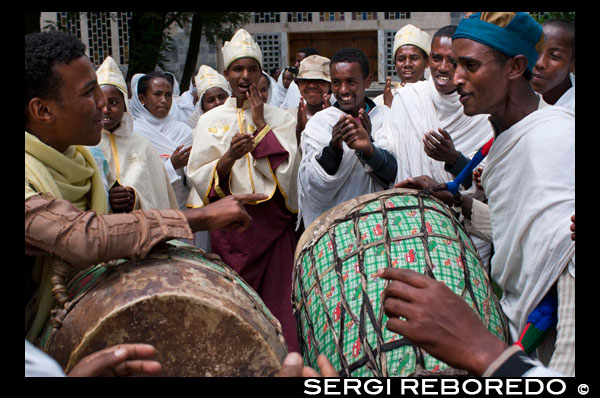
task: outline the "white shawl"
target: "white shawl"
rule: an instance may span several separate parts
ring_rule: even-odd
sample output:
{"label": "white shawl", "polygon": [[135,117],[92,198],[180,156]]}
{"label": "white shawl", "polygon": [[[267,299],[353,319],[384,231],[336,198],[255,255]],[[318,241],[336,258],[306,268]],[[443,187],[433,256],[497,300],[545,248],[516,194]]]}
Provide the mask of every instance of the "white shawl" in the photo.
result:
{"label": "white shawl", "polygon": [[477,115],[470,117],[464,114],[462,105],[456,92],[447,95],[441,94],[437,91],[432,80],[427,80],[405,85],[402,89],[395,91],[391,109],[387,114],[382,130],[379,134],[381,144],[395,155],[398,163],[398,170],[396,182],[402,181],[408,178],[423,175],[428,175],[438,182],[445,182],[455,179],[452,175],[444,170],[444,163],[431,158],[425,153],[422,138],[426,132],[432,130],[436,132],[439,127],[444,128],[452,138],[455,148],[466,156],[471,158],[493,135],[493,131],[487,115]]}
{"label": "white shawl", "polygon": [[279,76],[276,84],[274,87],[271,99],[272,100],[268,103],[279,108],[285,99],[288,90],[283,85],[282,76],[283,78],[283,71]]}
{"label": "white shawl", "polygon": [[101,142],[97,145],[107,159],[109,166],[109,172],[107,178],[110,187],[117,181],[120,185],[133,187],[136,192],[136,202],[133,210],[140,209],[146,210],[157,209],[177,209],[178,207],[175,195],[162,161],[151,142],[146,138],[133,132],[133,121],[129,112],[125,112],[120,125],[113,133],[103,130]]}
{"label": "white shawl", "polygon": [[297,108],[301,97],[300,91],[296,83],[293,80],[290,84],[286,94],[286,96],[283,102],[280,106],[280,108],[285,109]]}
{"label": "white shawl", "polygon": [[[336,205],[361,195],[385,189],[381,184],[368,173],[368,166],[363,166],[353,150],[343,143],[343,155],[341,163],[335,175],[329,175],[321,166],[316,159],[321,154],[324,147],[328,146],[332,135],[332,128],[342,115],[347,115],[343,111],[332,106],[313,115],[308,121],[301,137],[301,147],[302,157],[298,174],[299,219],[303,218],[305,229],[318,217],[323,213]],[[385,110],[381,107],[374,107],[369,114],[371,120],[373,137],[376,147],[378,138],[377,133],[383,121]]]}
{"label": "white shawl", "polygon": [[489,202],[495,252],[492,261],[492,277],[504,291],[501,305],[509,320],[512,337],[515,341],[526,324],[527,316],[543,298],[570,261],[569,270],[574,277],[574,257],[575,243],[571,240],[570,219],[575,211],[575,121],[573,112],[563,107],[552,106],[533,112],[496,138],[487,157],[487,163],[482,176],[482,183]]}
{"label": "white shawl", "polygon": [[559,99],[555,104],[555,106],[562,106],[572,110],[575,113],[575,75],[570,74],[570,78],[572,87],[565,92]]}
{"label": "white shawl", "polygon": [[150,140],[158,153],[163,160],[164,166],[177,197],[180,207],[185,206],[190,189],[182,182],[185,178],[185,172],[184,168],[177,170],[174,169],[170,160],[171,155],[179,145],[189,146],[193,144],[192,130],[188,125],[178,120],[173,113],[169,113],[166,118],[160,119],[155,117],[142,105],[137,94],[137,88],[139,80],[144,74],[135,74],[131,80],[132,96],[130,103],[132,116],[134,120],[134,131]]}

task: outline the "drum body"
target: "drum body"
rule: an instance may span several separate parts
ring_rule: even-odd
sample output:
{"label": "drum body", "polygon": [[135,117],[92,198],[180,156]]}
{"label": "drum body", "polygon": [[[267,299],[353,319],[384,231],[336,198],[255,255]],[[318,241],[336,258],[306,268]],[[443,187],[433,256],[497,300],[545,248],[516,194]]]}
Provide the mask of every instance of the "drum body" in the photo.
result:
{"label": "drum body", "polygon": [[42,339],[42,348],[60,363],[67,372],[85,356],[112,345],[123,343],[146,343],[154,345],[157,352],[153,358],[162,364],[162,376],[270,376],[276,374],[287,352],[279,323],[268,310],[256,292],[216,256],[209,255],[197,248],[175,241],[158,250],[154,249],[143,261],[127,262],[114,267],[96,267],[73,278],[67,290],[74,297],[66,306],[55,311],[50,323],[61,327],[48,327]]}
{"label": "drum body", "polygon": [[467,373],[452,368],[415,346],[408,340],[386,328],[387,316],[383,313],[382,294],[387,281],[376,277],[376,270],[387,267],[408,268],[442,281],[472,307],[487,328],[505,342],[508,335],[507,324],[486,272],[471,240],[450,209],[442,202],[433,197],[409,189],[393,189],[361,196],[336,206],[316,219],[306,230],[300,240],[295,255],[292,298],[302,352],[307,365],[315,367],[318,354],[325,354],[342,375],[354,377],[386,377],[428,375],[458,375]]}

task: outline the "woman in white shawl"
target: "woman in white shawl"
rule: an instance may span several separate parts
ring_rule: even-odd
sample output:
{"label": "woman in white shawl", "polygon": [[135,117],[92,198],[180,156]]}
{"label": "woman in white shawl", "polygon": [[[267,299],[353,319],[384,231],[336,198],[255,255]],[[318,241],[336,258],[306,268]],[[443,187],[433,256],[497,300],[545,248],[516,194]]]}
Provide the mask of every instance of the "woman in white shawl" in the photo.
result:
{"label": "woman in white shawl", "polygon": [[[161,72],[153,72],[147,75],[137,74],[133,76],[131,83],[133,94],[131,100],[131,112],[134,119],[134,131],[148,138],[153,144],[164,162],[164,165],[176,195],[180,208],[185,208],[191,185],[186,180],[185,169],[193,141],[191,129],[188,125],[178,120],[170,111],[172,104],[172,89],[170,83]],[[157,103],[155,99],[159,97],[163,97]]]}
{"label": "woman in white shawl", "polygon": [[[165,209],[173,209],[178,208],[176,198],[161,160],[151,142],[146,138],[133,132],[133,120],[131,115],[126,86],[123,76],[116,63],[111,57],[107,57],[97,71],[98,83],[107,97],[107,105],[104,109],[104,126],[101,143],[92,149],[100,150],[107,160],[107,183],[110,188],[109,203],[113,212],[138,210]],[[128,192],[131,197],[131,203],[125,203]]]}

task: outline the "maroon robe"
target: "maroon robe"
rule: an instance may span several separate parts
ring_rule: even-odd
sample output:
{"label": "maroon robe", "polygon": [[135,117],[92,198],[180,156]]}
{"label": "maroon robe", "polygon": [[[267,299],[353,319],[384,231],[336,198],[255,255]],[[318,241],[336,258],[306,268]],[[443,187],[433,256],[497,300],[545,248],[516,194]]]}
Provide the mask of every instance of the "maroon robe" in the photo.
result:
{"label": "maroon robe", "polygon": [[[252,220],[250,228],[243,232],[219,230],[211,231],[211,251],[220,256],[223,261],[234,269],[260,296],[267,307],[280,322],[289,350],[299,352],[296,324],[292,311],[291,296],[293,263],[297,239],[294,229],[295,215],[286,208],[283,195],[278,188],[272,198],[256,205],[244,205]],[[251,153],[255,159],[268,157],[273,171],[290,156],[281,145],[273,132],[270,130]],[[212,202],[220,198],[213,185],[208,199]],[[226,182],[221,188],[226,195],[231,194]]]}

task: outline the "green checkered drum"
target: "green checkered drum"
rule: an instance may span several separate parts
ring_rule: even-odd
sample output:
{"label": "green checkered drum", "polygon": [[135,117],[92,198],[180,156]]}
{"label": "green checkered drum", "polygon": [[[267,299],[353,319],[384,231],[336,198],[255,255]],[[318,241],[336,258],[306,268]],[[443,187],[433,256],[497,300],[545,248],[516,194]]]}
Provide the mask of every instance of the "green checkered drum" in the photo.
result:
{"label": "green checkered drum", "polygon": [[448,206],[433,197],[409,189],[393,189],[359,197],[337,206],[322,215],[310,225],[302,236],[296,249],[292,298],[302,353],[306,364],[315,368],[318,354],[325,354],[343,375],[354,377],[380,377],[456,374],[465,373],[450,367],[414,345],[408,340],[386,328],[387,319],[382,306],[382,294],[387,282],[376,276],[377,269],[388,267],[408,268],[424,274],[428,274],[443,282],[471,306],[491,332],[506,341],[508,335],[507,324],[475,246]]}

